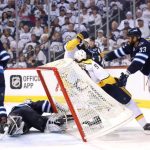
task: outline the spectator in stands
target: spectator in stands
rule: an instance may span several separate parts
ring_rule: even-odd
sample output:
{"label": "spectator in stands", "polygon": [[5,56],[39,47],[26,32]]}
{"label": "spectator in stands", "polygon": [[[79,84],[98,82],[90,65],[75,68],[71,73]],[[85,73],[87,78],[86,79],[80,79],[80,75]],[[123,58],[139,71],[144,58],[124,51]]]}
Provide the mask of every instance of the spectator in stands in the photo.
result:
{"label": "spectator in stands", "polygon": [[31,28],[30,33],[31,31],[31,33],[36,35],[37,39],[40,39],[40,37],[43,33],[43,28],[41,26],[41,20],[39,19],[37,19],[35,23],[35,26]]}
{"label": "spectator in stands", "polygon": [[64,58],[63,57],[63,53],[64,51],[63,46],[62,37],[61,33],[57,32],[55,32],[52,38],[51,47],[50,45],[50,50],[51,60],[54,60],[54,56],[58,59]]}
{"label": "spectator in stands", "polygon": [[81,23],[87,25],[88,25],[89,13],[90,12],[88,12],[86,7],[85,6],[82,10],[81,14],[80,15],[81,19]]}
{"label": "spectator in stands", "polygon": [[138,21],[138,26],[137,26],[140,30],[142,32],[142,36],[140,37],[144,38],[148,38],[150,35],[150,28],[149,30],[147,23],[145,26],[144,21],[141,17],[141,19],[136,20]]}
{"label": "spectator in stands", "polygon": [[65,0],[59,0],[61,1],[57,4],[59,9],[63,8],[64,9],[67,11],[69,8],[69,3]]}
{"label": "spectator in stands", "polygon": [[87,29],[84,24],[80,24],[78,23],[79,21],[80,20],[76,20],[76,24],[74,26],[74,30],[78,33],[83,31],[87,31]]}
{"label": "spectator in stands", "polygon": [[27,65],[26,60],[24,55],[20,55],[19,58],[19,60],[17,64],[12,67],[17,68],[15,67],[19,68],[27,68]]}
{"label": "spectator in stands", "polygon": [[100,14],[98,14],[98,10],[95,8],[93,8],[92,11],[92,13],[89,17],[90,31],[90,32],[92,35],[94,31],[95,34],[95,29],[97,29],[101,27],[102,25],[102,19]]}
{"label": "spectator in stands", "polygon": [[124,28],[122,30],[126,29],[124,30],[130,30],[131,29],[130,25],[128,21],[124,21]]}
{"label": "spectator in stands", "polygon": [[2,25],[4,28],[7,24],[9,18],[7,12],[3,12],[2,15]]}
{"label": "spectator in stands", "polygon": [[23,51],[25,53],[29,52],[28,51],[28,46],[32,46],[32,48],[35,48],[38,43],[39,45],[39,43],[35,34],[32,34],[31,37],[31,41],[30,41],[26,43],[24,48]]}
{"label": "spectator in stands", "polygon": [[99,48],[103,43],[103,41],[105,37],[104,35],[104,31],[100,29],[97,31],[97,37],[95,41],[96,44]]}
{"label": "spectator in stands", "polygon": [[31,41],[31,34],[29,28],[29,26],[28,25],[24,25],[23,28],[23,33],[20,33],[20,42],[24,44],[25,44],[30,41]]}
{"label": "spectator in stands", "polygon": [[14,11],[15,13],[15,0],[8,0],[7,3],[6,7],[3,8],[4,13],[5,12],[9,12],[8,11],[13,13]]}
{"label": "spectator in stands", "polygon": [[[50,11],[51,20],[53,20],[57,17],[59,16],[59,9],[58,9],[56,4],[52,3]],[[48,11],[49,9],[47,8],[51,6],[48,6],[48,0],[46,4],[44,4],[44,10],[47,15],[48,15]],[[50,4],[49,3],[49,5],[50,5]]]}
{"label": "spectator in stands", "polygon": [[62,35],[63,43],[66,43],[72,39],[76,36],[76,32],[74,30],[74,24],[70,23],[68,26],[68,30]]}
{"label": "spectator in stands", "polygon": [[17,45],[16,41],[11,41],[10,44],[10,49],[9,47],[8,52],[10,55],[11,60],[15,59],[14,60],[17,58],[16,57],[16,49]]}
{"label": "spectator in stands", "polygon": [[77,17],[73,15],[72,11],[70,10],[68,10],[66,14],[67,17],[69,17],[70,22],[74,24],[76,21]]}
{"label": "spectator in stands", "polygon": [[33,68],[37,67],[37,64],[33,56],[33,54],[29,54],[31,55],[28,55],[27,60],[27,68]]}
{"label": "spectator in stands", "polygon": [[147,9],[143,11],[143,15],[142,16],[145,21],[148,21],[146,22],[150,27],[150,2],[148,2],[147,5]]}
{"label": "spectator in stands", "polygon": [[110,3],[111,11],[112,9],[112,14],[113,16],[117,14],[119,9],[120,11],[124,8],[123,7],[122,3],[118,0],[112,0]]}
{"label": "spectator in stands", "polygon": [[5,29],[4,28],[3,33],[1,37],[1,42],[3,43],[10,44],[10,42],[14,40],[10,33],[10,29]]}
{"label": "spectator in stands", "polygon": [[65,22],[65,17],[66,13],[64,9],[60,9],[60,14],[58,18],[59,20],[59,25],[62,26]]}
{"label": "spectator in stands", "polygon": [[122,20],[118,28],[120,30],[122,30],[125,26],[124,22],[129,22],[130,29],[131,28],[135,27],[134,26],[134,22],[132,18],[132,13],[131,12],[127,12],[126,15],[126,19]]}
{"label": "spectator in stands", "polygon": [[55,18],[51,25],[52,26],[56,27],[55,28],[55,31],[60,32],[61,31],[61,27],[59,23],[59,18],[57,18],[59,17]]}
{"label": "spectator in stands", "polygon": [[34,56],[36,61],[41,64],[41,65],[46,64],[47,60],[45,55],[39,46],[37,46],[36,48],[35,46],[35,51]]}
{"label": "spectator in stands", "polygon": [[115,21],[113,21],[111,25],[111,31],[112,37],[110,37],[112,40],[117,41],[118,37],[119,39],[120,34],[120,30],[118,28],[118,23]]}
{"label": "spectator in stands", "polygon": [[122,46],[128,41],[128,37],[127,36],[128,30],[124,29],[122,32],[122,34],[118,40],[117,39],[117,43],[118,47]]}
{"label": "spectator in stands", "polygon": [[65,17],[65,23],[63,24],[61,28],[61,32],[62,34],[68,31],[68,25],[71,23],[69,17]]}
{"label": "spectator in stands", "polygon": [[[79,15],[78,14],[77,3],[75,3],[71,2],[70,4],[69,2],[69,10],[71,10],[72,14],[75,16]],[[81,1],[80,0],[80,2],[81,2]],[[81,6],[80,7],[81,9]]]}
{"label": "spectator in stands", "polygon": [[20,22],[21,20],[24,24],[28,24],[30,20],[29,15],[30,17],[31,11],[31,10],[29,6],[30,5],[28,5],[25,3],[24,3],[21,8],[20,11]]}
{"label": "spectator in stands", "polygon": [[41,34],[43,35],[41,36],[39,41],[41,45],[40,47],[41,49],[44,53],[48,60],[48,52],[49,44],[48,37],[48,33],[45,34]]}
{"label": "spectator in stands", "polygon": [[7,24],[6,28],[9,29],[10,29],[10,33],[12,37],[15,37],[15,20],[13,19],[9,19],[7,23]]}

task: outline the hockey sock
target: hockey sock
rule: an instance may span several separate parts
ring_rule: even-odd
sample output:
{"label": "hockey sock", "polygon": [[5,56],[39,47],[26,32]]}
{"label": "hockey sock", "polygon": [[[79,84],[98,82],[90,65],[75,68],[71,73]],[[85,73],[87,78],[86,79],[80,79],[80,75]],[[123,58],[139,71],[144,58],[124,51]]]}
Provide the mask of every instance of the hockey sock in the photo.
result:
{"label": "hockey sock", "polygon": [[131,99],[129,102],[129,103],[126,104],[126,107],[132,111],[137,122],[138,122],[141,127],[145,127],[143,126],[147,123],[145,118],[143,114],[135,102]]}

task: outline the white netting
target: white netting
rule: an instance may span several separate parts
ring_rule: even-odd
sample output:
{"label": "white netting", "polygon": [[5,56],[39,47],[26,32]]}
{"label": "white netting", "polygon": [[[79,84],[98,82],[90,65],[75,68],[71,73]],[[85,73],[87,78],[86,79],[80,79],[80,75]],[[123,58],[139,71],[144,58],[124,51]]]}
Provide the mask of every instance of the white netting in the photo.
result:
{"label": "white netting", "polygon": [[132,117],[132,113],[127,109],[120,104],[106,93],[97,85],[92,81],[89,77],[75,62],[70,59],[64,59],[45,65],[53,67],[52,66],[57,68],[70,99],[84,131],[86,138],[101,136],[105,134],[110,132],[119,127]]}

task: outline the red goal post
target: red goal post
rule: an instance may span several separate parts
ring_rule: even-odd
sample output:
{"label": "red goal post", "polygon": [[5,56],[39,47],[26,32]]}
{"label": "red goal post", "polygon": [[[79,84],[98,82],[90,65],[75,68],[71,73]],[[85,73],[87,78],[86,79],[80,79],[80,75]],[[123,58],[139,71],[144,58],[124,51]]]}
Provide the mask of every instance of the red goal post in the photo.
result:
{"label": "red goal post", "polygon": [[52,107],[55,111],[56,113],[57,111],[57,110],[52,98],[52,97],[48,89],[44,79],[42,75],[41,70],[52,70],[54,73],[58,82],[64,97],[69,108],[71,113],[78,128],[78,129],[83,141],[86,142],[85,135],[83,131],[83,129],[77,116],[73,106],[68,95],[66,90],[64,86],[58,71],[57,68],[53,67],[39,67],[37,70],[38,75],[40,79],[44,89],[45,89],[46,94],[52,106]]}

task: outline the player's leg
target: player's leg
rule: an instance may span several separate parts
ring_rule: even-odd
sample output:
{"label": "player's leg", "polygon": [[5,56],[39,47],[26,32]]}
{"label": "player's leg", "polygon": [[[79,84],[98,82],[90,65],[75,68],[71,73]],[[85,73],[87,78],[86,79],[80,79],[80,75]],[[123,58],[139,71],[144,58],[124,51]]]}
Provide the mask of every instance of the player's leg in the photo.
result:
{"label": "player's leg", "polygon": [[7,119],[6,109],[4,108],[4,104],[5,90],[5,82],[4,75],[3,71],[0,70],[0,125],[2,125],[6,123]]}
{"label": "player's leg", "polygon": [[107,85],[104,87],[103,88],[105,91],[106,92],[114,98],[119,102],[124,105],[133,112],[134,116],[136,120],[139,124],[144,130],[150,130],[150,124],[146,122],[146,120],[143,114],[140,109],[136,104],[131,98],[131,94],[124,88],[121,88],[115,85]]}

